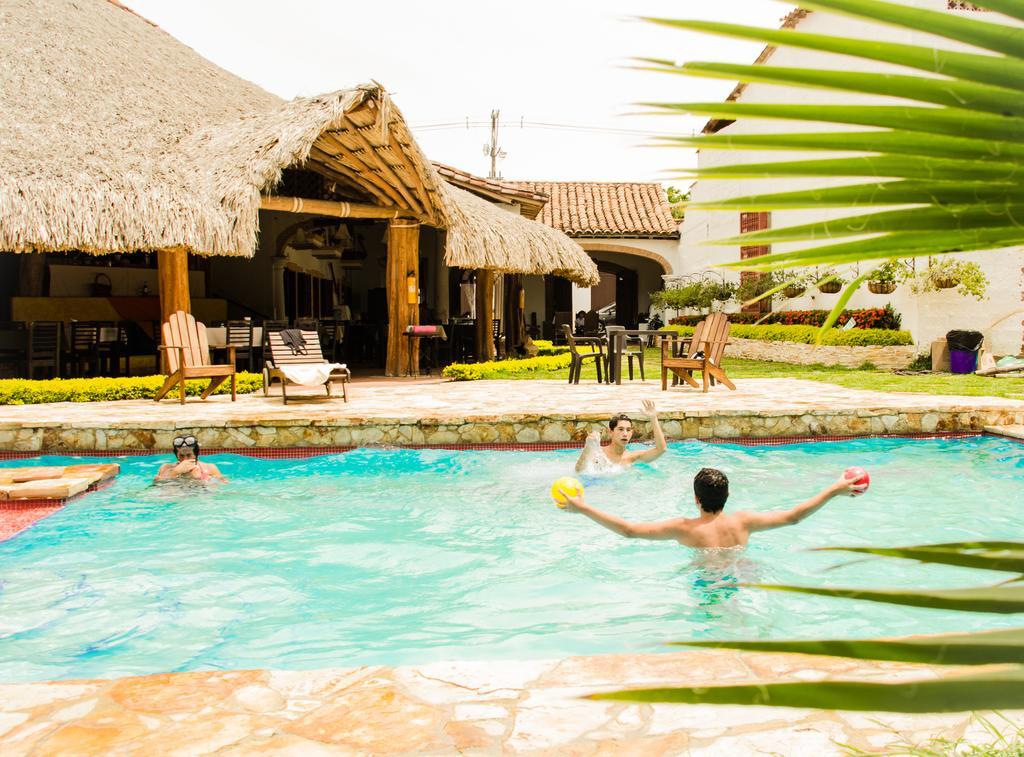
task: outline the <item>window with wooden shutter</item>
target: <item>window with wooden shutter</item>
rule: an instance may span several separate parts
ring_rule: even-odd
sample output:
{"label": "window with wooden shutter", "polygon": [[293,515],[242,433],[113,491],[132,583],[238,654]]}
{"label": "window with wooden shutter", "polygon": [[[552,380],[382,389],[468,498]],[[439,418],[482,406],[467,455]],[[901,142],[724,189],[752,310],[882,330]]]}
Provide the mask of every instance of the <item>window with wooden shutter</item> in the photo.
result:
{"label": "window with wooden shutter", "polygon": [[[770,212],[764,211],[760,212],[740,212],[740,230],[741,234],[770,229]],[[740,259],[744,260],[769,254],[771,250],[771,245],[749,245],[740,247]],[[768,300],[763,300],[751,305],[742,307],[743,312],[763,313],[770,312],[772,303]],[[741,275],[741,281],[745,281],[751,278],[762,276],[760,273],[743,271]]]}

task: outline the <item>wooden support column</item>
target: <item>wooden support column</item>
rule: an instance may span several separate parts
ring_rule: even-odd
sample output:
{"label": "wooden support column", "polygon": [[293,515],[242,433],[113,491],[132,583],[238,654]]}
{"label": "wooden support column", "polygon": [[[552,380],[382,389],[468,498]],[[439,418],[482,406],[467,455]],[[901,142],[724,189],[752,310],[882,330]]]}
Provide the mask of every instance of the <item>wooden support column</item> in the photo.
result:
{"label": "wooden support column", "polygon": [[19,296],[26,297],[40,297],[45,296],[44,287],[46,268],[46,259],[42,253],[21,253],[19,257],[19,281],[17,291]]}
{"label": "wooden support column", "polygon": [[493,360],[495,356],[495,349],[492,330],[492,322],[494,315],[493,307],[494,275],[492,271],[485,269],[477,269],[476,275],[476,351],[479,362]]}
{"label": "wooden support column", "polygon": [[409,376],[410,350],[414,374],[418,372],[418,345],[410,344],[415,341],[405,336],[406,327],[418,323],[419,305],[409,303],[408,277],[411,272],[418,292],[419,282],[418,270],[419,260],[419,222],[407,219],[396,219],[389,223],[387,242],[386,288],[389,314],[389,322],[387,342],[386,376]]}
{"label": "wooden support column", "polygon": [[183,248],[170,248],[158,251],[158,280],[162,322],[166,322],[173,313],[180,310],[187,313],[191,312],[189,285],[187,251]]}

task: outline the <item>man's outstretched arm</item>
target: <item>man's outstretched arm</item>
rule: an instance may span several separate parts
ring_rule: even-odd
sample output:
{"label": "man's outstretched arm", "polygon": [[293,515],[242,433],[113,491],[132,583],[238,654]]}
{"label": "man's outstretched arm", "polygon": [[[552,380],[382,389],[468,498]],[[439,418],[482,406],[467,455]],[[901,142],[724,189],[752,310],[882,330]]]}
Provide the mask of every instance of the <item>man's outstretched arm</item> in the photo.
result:
{"label": "man's outstretched arm", "polygon": [[633,523],[613,514],[607,513],[585,503],[582,496],[577,497],[567,497],[568,504],[567,509],[580,512],[599,524],[612,531],[628,538],[640,538],[652,540],[668,540],[677,539],[680,534],[680,519],[657,522],[639,523]]}
{"label": "man's outstretched arm", "polygon": [[866,490],[867,485],[859,485],[854,483],[854,479],[841,478],[837,481],[806,501],[788,510],[764,513],[748,512],[738,513],[750,531],[763,531],[797,524],[817,511],[835,497],[841,494],[854,496]]}

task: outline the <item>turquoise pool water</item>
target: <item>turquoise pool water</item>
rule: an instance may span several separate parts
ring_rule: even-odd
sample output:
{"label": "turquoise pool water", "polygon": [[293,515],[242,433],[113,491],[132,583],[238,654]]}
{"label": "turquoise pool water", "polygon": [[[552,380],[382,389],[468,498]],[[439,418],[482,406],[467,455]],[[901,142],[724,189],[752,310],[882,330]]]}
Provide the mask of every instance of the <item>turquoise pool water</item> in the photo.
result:
{"label": "turquoise pool water", "polygon": [[[162,457],[121,457],[122,473],[114,487],[85,497],[0,546],[0,681],[95,677],[200,669],[266,667],[298,669],[373,663],[409,664],[441,659],[533,658],[609,652],[662,650],[665,640],[716,637],[866,636],[1019,625],[1021,618],[945,613],[737,588],[735,579],[861,586],[963,586],[997,581],[1001,575],[875,559],[828,571],[851,558],[805,551],[816,545],[897,544],[983,538],[1024,539],[1024,446],[991,438],[963,440],[869,440],[769,448],[678,443],[658,462],[621,475],[586,479],[589,501],[632,519],[655,519],[693,511],[692,476],[701,465],[721,467],[733,481],[729,508],[776,509],[808,497],[853,463],[871,470],[874,486],[865,498],[839,498],[799,526],[757,536],[740,562],[724,571],[702,565],[677,544],[623,540],[579,515],[561,512],[546,499],[549,483],[572,470],[577,451],[534,452],[410,450],[369,450],[298,460],[262,460],[236,456],[211,457],[232,480],[219,488],[148,485]],[[73,459],[48,457],[14,463],[67,464]]]}

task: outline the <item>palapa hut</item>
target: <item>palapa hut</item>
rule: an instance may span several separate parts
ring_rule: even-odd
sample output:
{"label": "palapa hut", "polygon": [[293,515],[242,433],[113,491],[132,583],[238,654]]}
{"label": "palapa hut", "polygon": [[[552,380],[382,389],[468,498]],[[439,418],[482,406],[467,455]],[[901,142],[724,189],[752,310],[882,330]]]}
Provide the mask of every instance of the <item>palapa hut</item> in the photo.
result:
{"label": "palapa hut", "polygon": [[[0,100],[5,136],[0,143],[0,251],[42,254],[0,255],[0,277],[18,281],[12,317],[71,320],[111,311],[140,320],[199,305],[224,318],[229,306],[264,317],[317,316],[353,304],[342,300],[371,294],[346,291],[345,272],[367,267],[378,242],[380,268],[388,327],[387,372],[397,376],[409,365],[404,328],[418,319],[423,303],[440,298],[443,268],[473,269],[484,279],[496,273],[554,273],[588,286],[597,280],[597,269],[580,247],[564,235],[446,183],[422,153],[385,89],[376,83],[287,102],[218,67],[115,0],[8,0],[0,12]],[[87,265],[97,255],[126,256],[103,268]],[[433,288],[422,285],[421,262],[435,268]],[[490,334],[489,312],[477,313],[480,334]],[[260,254],[270,262],[240,269]],[[156,269],[146,274],[145,263],[155,255]],[[153,297],[145,298],[150,274]]]}

